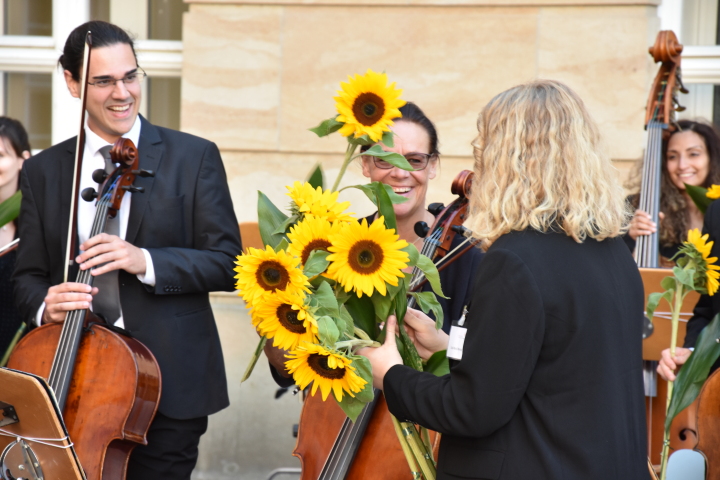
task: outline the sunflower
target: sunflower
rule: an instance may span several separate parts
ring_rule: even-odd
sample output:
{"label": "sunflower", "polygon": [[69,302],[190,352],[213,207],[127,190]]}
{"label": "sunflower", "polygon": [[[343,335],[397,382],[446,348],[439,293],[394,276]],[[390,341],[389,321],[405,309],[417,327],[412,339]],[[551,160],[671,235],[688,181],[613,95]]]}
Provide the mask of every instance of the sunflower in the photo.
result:
{"label": "sunflower", "polygon": [[308,279],[298,267],[299,259],[288,254],[283,250],[276,252],[268,245],[265,250],[249,247],[247,253],[238,256],[234,270],[238,274],[233,278],[237,279],[236,286],[244,300],[250,305],[255,305],[264,295],[281,291],[291,293],[310,292],[306,285],[309,285]]}
{"label": "sunflower", "polygon": [[353,397],[362,390],[368,382],[355,373],[355,369],[352,365],[352,360],[341,353],[324,347],[320,345],[305,343],[287,355],[288,360],[285,364],[298,386],[303,389],[313,382],[311,393],[313,396],[319,387],[321,391],[323,401],[325,401],[332,390],[337,401],[340,402],[345,392]]}
{"label": "sunflower", "polygon": [[385,228],[383,217],[380,217],[369,226],[364,218],[361,223],[354,222],[342,225],[339,232],[329,236],[332,245],[328,248],[331,253],[327,258],[331,263],[328,268],[328,274],[342,284],[346,292],[354,289],[359,298],[364,293],[370,297],[375,289],[386,296],[386,283],[397,286],[399,278],[404,276],[402,269],[406,268],[409,261],[409,254],[401,250],[409,244],[405,240],[399,240],[394,230]]}
{"label": "sunflower", "polygon": [[316,217],[312,215],[306,215],[304,219],[293,227],[291,227],[288,236],[289,242],[288,253],[300,258],[302,266],[306,263],[313,250],[322,250],[327,251],[331,244],[328,236],[338,232],[340,227],[338,222],[333,223],[322,217]]}
{"label": "sunflower", "polygon": [[711,186],[706,193],[706,197],[712,199],[719,199],[720,197],[720,185],[711,185]]}
{"label": "sunflower", "polygon": [[714,242],[707,242],[709,234],[702,235],[698,229],[693,229],[688,231],[688,239],[685,244],[692,247],[701,254],[702,260],[698,266],[700,271],[697,273],[704,273],[708,295],[713,296],[720,286],[719,277],[720,279],[720,266],[716,265],[717,257],[710,257],[711,250]]}
{"label": "sunflower", "polygon": [[389,131],[389,126],[393,124],[392,119],[403,116],[398,109],[407,103],[399,98],[403,91],[395,88],[395,83],[388,85],[387,74],[378,74],[369,69],[364,76],[348,77],[349,83],[341,83],[342,90],[337,92],[339,96],[335,97],[337,110],[339,114],[336,120],[345,124],[339,131],[341,135],[347,137],[353,134],[357,138],[363,135],[368,135],[372,141],[376,142],[380,141],[384,132]]}
{"label": "sunflower", "polygon": [[285,350],[293,350],[302,342],[316,343],[318,329],[316,321],[305,303],[305,295],[279,292],[275,294],[264,296],[252,309],[252,322],[259,334],[270,339],[274,338],[273,345]]}
{"label": "sunflower", "polygon": [[322,217],[331,222],[339,221],[344,222],[354,221],[352,214],[343,212],[349,207],[350,202],[337,203],[338,192],[323,191],[321,187],[314,188],[308,183],[302,183],[296,180],[292,187],[286,187],[289,191],[287,194],[292,200],[291,210],[296,214],[301,215],[305,215],[309,214],[318,217]]}

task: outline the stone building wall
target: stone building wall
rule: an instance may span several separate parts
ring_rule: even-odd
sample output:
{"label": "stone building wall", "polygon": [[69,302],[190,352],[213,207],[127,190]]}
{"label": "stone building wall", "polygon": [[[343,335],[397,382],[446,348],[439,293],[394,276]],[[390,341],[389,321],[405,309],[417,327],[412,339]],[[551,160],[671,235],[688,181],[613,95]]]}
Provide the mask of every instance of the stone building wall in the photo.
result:
{"label": "stone building wall", "polygon": [[[346,76],[368,70],[383,71],[404,90],[403,98],[421,106],[438,127],[442,154],[440,174],[429,187],[428,201],[451,201],[450,182],[461,169],[472,169],[471,142],[475,138],[477,113],[494,95],[514,85],[537,78],[562,80],[579,93],[602,130],[607,151],[624,177],[641,154],[644,146],[644,109],[649,86],[656,71],[647,52],[658,31],[657,0],[495,0],[186,0],[191,6],[184,19],[181,129],[215,141],[221,149],[239,221],[256,221],[257,189],[264,191],[279,207],[288,204],[284,186],[305,176],[320,161],[330,181],[336,176],[347,142],[337,134],[320,139],[306,129],[335,114],[333,96]],[[252,380],[239,387],[239,380],[256,339],[239,299],[216,295],[213,303],[223,340],[232,400],[231,408],[212,417],[209,431],[202,443],[197,479],[264,479],[272,468],[300,466],[290,454],[294,442],[289,431],[299,415],[300,403],[287,397],[273,402],[274,388],[262,359]],[[351,168],[343,184],[364,183],[359,167]],[[371,205],[347,194],[357,202],[352,210],[360,214],[370,213]]]}

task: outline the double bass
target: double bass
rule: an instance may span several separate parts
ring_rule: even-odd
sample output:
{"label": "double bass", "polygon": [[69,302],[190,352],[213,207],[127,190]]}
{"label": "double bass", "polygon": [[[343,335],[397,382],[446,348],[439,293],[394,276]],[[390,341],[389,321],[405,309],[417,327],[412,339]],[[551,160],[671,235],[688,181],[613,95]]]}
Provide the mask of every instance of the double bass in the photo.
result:
{"label": "double bass", "polygon": [[[645,153],[639,204],[638,208],[648,213],[653,221],[659,225],[659,214],[663,152],[662,147],[663,138],[674,127],[675,111],[685,110],[678,103],[677,92],[687,93],[682,83],[680,67],[681,53],[683,49],[672,31],[661,31],[649,52],[655,61],[661,63],[648,98],[645,120],[648,138]],[[668,348],[670,343],[670,312],[656,311],[653,322],[653,332],[643,340],[643,357],[645,361],[646,391],[646,413],[648,432],[648,453],[651,464],[660,464],[665,419],[667,382],[657,377],[655,368],[663,349]],[[664,291],[660,285],[662,278],[673,274],[670,269],[660,268],[659,235],[656,231],[652,235],[638,236],[634,255],[643,280],[646,298],[652,292]],[[696,442],[695,410],[697,404],[693,404],[676,417],[671,428],[670,441],[671,449],[692,448]],[[692,315],[692,311],[698,299],[697,292],[690,292],[685,298],[681,310],[678,337],[681,341],[685,334],[685,324]]]}
{"label": "double bass", "polygon": [[[69,311],[63,324],[47,324],[34,329],[19,342],[8,362],[8,368],[34,374],[47,379],[53,391],[71,440],[87,478],[91,480],[124,480],[130,452],[137,444],[148,444],[145,436],[157,410],[161,388],[160,370],[154,356],[144,345],[119,328],[105,325],[88,310]],[[128,191],[141,193],[133,184],[136,175],[149,176],[154,174],[140,169],[138,152],[131,140],[120,138],[110,152],[112,160],[120,165],[109,177],[104,170],[95,170],[92,179],[102,184],[99,195],[92,189],[83,190],[82,198],[87,201],[98,200],[90,237],[103,233],[108,218],[117,215],[124,195]],[[88,31],[82,80],[82,113],[80,133],[77,143],[75,171],[68,236],[68,264],[77,256],[76,234],[77,230],[75,201],[78,197],[79,179],[84,148],[84,123],[87,77],[90,61],[91,35]],[[92,286],[93,278],[89,270],[80,270],[76,282]]]}
{"label": "double bass", "polygon": [[[333,402],[323,402],[319,395],[309,396],[305,399],[301,414],[296,447],[293,454],[300,459],[302,467],[301,480],[353,480],[390,478],[395,479],[408,479],[415,478],[411,472],[396,435],[390,412],[381,392],[377,391],[375,400],[366,406],[354,423],[349,420],[341,409]],[[436,215],[436,221],[431,228],[423,221],[415,225],[415,232],[425,239],[421,253],[434,260],[440,270],[446,267],[469,248],[474,248],[474,244],[464,245],[457,252],[453,252],[451,246],[455,234],[464,232],[462,225],[467,217],[468,199],[473,173],[466,170],[460,173],[453,182],[451,192],[459,197],[446,207],[440,204],[431,204],[429,210]],[[414,272],[411,288],[416,290],[422,287],[423,281],[418,272]],[[432,431],[431,441],[435,454],[439,445],[440,435]],[[409,306],[413,305],[411,296]]]}

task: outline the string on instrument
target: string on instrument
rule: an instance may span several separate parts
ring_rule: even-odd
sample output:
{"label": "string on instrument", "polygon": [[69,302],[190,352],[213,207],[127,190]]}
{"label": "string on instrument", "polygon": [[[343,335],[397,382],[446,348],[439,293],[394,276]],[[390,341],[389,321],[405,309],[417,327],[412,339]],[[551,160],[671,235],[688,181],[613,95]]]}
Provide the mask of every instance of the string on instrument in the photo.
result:
{"label": "string on instrument", "polygon": [[[55,394],[60,410],[63,411],[77,354],[77,349],[82,333],[87,310],[75,310],[68,313],[62,329],[58,346],[54,357],[48,382]],[[104,231],[112,201],[112,195],[118,183],[118,176],[108,190],[98,202],[94,220],[89,238],[96,236]],[[79,271],[76,282],[92,286],[94,278],[90,269]]]}

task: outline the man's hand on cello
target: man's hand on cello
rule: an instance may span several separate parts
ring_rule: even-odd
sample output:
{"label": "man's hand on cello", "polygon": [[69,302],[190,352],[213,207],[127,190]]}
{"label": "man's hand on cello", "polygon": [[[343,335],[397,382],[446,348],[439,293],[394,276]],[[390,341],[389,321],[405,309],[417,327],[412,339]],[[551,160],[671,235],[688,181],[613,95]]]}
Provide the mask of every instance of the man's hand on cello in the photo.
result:
{"label": "man's hand on cello", "polygon": [[42,323],[55,323],[64,321],[66,316],[67,312],[89,308],[93,295],[97,294],[98,289],[82,283],[66,282],[49,288],[46,296],[44,300],[45,306],[42,317]]}
{"label": "man's hand on cello", "polygon": [[76,258],[82,271],[99,265],[103,265],[91,271],[94,276],[100,275],[115,270],[123,270],[136,275],[145,275],[147,267],[145,257],[141,249],[136,247],[114,235],[103,233],[89,239],[79,247],[83,253]]}

